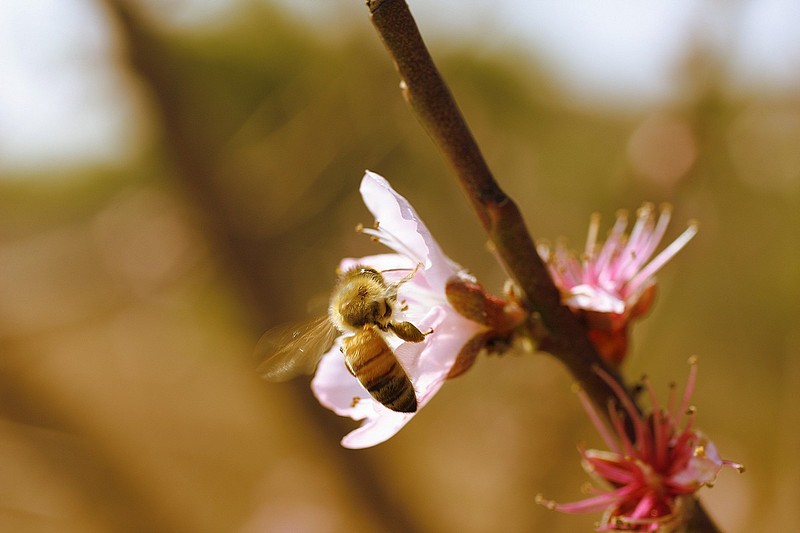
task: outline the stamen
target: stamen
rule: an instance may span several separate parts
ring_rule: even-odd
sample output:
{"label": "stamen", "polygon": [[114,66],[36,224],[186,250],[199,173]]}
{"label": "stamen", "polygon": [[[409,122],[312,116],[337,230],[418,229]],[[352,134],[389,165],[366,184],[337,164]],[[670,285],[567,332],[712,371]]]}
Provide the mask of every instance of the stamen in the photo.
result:
{"label": "stamen", "polygon": [[662,213],[654,230],[653,214],[654,206],[648,202],[637,210],[637,221],[630,235],[629,240],[624,250],[620,253],[621,259],[617,276],[622,279],[630,279],[650,257],[660,241],[670,217],[668,213]]}
{"label": "stamen", "polygon": [[551,510],[556,510],[567,513],[576,513],[596,511],[602,510],[619,498],[616,492],[607,492],[584,500],[565,504],[559,504],[551,500],[547,500],[541,495],[537,495],[535,502],[546,507]]}
{"label": "stamen", "polygon": [[622,404],[635,426],[642,423],[641,415],[639,413],[637,409],[619,383],[610,375],[604,370],[596,365],[593,369],[609,386]]}
{"label": "stamen", "polygon": [[698,230],[698,226],[696,222],[692,221],[687,229],[675,240],[663,250],[651,261],[634,276],[627,285],[630,293],[635,293],[637,289],[641,286],[651,277],[685,246],[696,234]]}
{"label": "stamen", "polygon": [[551,500],[546,500],[541,493],[540,493],[535,496],[535,503],[546,507],[550,510],[555,510],[557,505],[555,501]]}
{"label": "stamen", "polygon": [[[636,212],[637,218],[628,238],[628,241],[620,253],[621,259],[619,270],[620,275],[629,270],[629,266],[636,268],[636,261],[637,255],[633,250],[640,250],[644,247],[640,241],[651,232],[647,231],[652,224],[651,218],[653,207],[651,203],[645,203]],[[640,252],[638,256],[643,260],[647,259]]]}
{"label": "stamen", "polygon": [[408,257],[418,263],[424,263],[423,258],[418,257],[415,252],[408,247],[407,244],[385,228],[380,226],[378,221],[376,220],[374,229],[366,228],[362,228],[361,232],[374,237],[383,244],[393,249],[399,253]]}
{"label": "stamen", "polygon": [[591,258],[594,254],[596,250],[597,236],[598,236],[601,214],[596,212],[591,215],[587,238],[584,253],[587,258]]}
{"label": "stamen", "polygon": [[675,406],[676,392],[677,385],[674,381],[669,383],[668,388],[669,386],[668,401],[667,399],[666,411],[670,417],[674,418],[675,411],[674,410]]}
{"label": "stamen", "polygon": [[626,458],[636,455],[633,444],[627,434],[620,412],[614,408],[615,404],[612,400],[609,400],[609,418],[619,438],[623,445]]}
{"label": "stamen", "polygon": [[655,249],[662,240],[668,225],[671,219],[672,210],[672,206],[666,203],[661,206],[661,212],[655,227],[645,248],[646,257],[650,257],[654,253]]}
{"label": "stamen", "polygon": [[623,239],[625,229],[628,224],[628,213],[624,210],[617,211],[617,219],[601,249],[600,254],[595,264],[596,270],[598,274],[604,271],[618,249],[620,243]]}
{"label": "stamen", "polygon": [[678,413],[676,413],[676,426],[680,426],[685,415],[691,415],[690,410],[690,402],[696,382],[697,376],[697,357],[695,356],[689,357],[690,371],[683,397]]}
{"label": "stamen", "polygon": [[731,467],[735,469],[740,473],[744,473],[745,471],[745,466],[739,463],[738,463],[731,461],[726,460],[722,460],[723,465]]}
{"label": "stamen", "polygon": [[666,439],[664,433],[664,428],[661,422],[663,416],[663,412],[652,384],[647,376],[643,376],[642,381],[647,392],[651,406],[653,433],[652,431],[653,449],[653,453],[655,457],[656,468],[660,467],[666,458]]}
{"label": "stamen", "polygon": [[606,424],[600,417],[593,404],[587,395],[577,383],[573,387],[574,392],[576,392],[583,407],[602,439],[610,450],[616,453],[621,453],[617,441],[612,436],[611,432]]}

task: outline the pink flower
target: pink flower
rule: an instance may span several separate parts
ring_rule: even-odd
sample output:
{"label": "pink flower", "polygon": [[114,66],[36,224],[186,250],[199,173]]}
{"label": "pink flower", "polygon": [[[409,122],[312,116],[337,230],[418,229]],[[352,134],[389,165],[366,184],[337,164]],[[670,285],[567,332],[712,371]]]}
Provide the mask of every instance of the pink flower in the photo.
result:
{"label": "pink flower", "polygon": [[[360,191],[366,205],[376,218],[376,228],[361,230],[397,252],[341,261],[340,268],[345,270],[357,264],[376,268],[390,282],[401,279],[419,265],[419,271],[399,287],[396,307],[393,311],[398,320],[410,321],[422,332],[433,331],[420,343],[405,342],[393,335],[387,335],[386,339],[414,385],[418,402],[418,413],[442,387],[461,347],[483,327],[459,315],[446,300],[445,287],[451,276],[466,276],[462,268],[445,255],[408,201],[394,191],[383,177],[367,171],[361,183]],[[381,443],[395,434],[417,414],[392,411],[373,399],[346,367],[340,349],[342,341],[340,337],[331,349],[322,357],[312,382],[312,388],[320,403],[341,416],[364,421],[361,426],[344,437],[341,444],[348,448],[365,448]]]}
{"label": "pink flower", "polygon": [[[600,375],[615,391],[623,411],[613,402],[609,407],[609,416],[613,430],[602,421],[584,392],[579,393],[582,404],[610,451],[580,449],[585,471],[607,488],[601,489],[592,487],[593,496],[579,502],[560,504],[537,497],[537,502],[567,514],[605,510],[597,531],[629,531],[652,532],[666,530],[683,522],[686,499],[704,485],[712,485],[724,465],[743,471],[742,465],[720,458],[714,445],[704,434],[693,428],[695,409],[688,404],[695,385],[697,371],[696,360],[692,357],[689,379],[681,404],[676,406],[673,387],[666,409],[660,406],[649,381],[644,381],[645,390],[652,405],[652,413],[646,417],[640,414],[616,381],[603,371],[597,370]],[[633,440],[626,433],[626,416],[632,426]]]}
{"label": "pink flower", "polygon": [[693,223],[674,241],[654,257],[653,256],[665,232],[671,217],[671,208],[667,205],[662,206],[657,220],[653,204],[645,203],[637,212],[636,221],[629,234],[625,233],[628,223],[628,212],[619,211],[615,223],[604,243],[598,244],[600,217],[596,212],[591,218],[584,254],[579,258],[559,242],[553,250],[547,245],[539,246],[539,254],[547,264],[554,281],[561,292],[563,303],[586,320],[591,339],[605,360],[616,366],[621,362],[627,350],[627,327],[629,322],[647,313],[655,293],[655,274],[695,236],[698,227]]}

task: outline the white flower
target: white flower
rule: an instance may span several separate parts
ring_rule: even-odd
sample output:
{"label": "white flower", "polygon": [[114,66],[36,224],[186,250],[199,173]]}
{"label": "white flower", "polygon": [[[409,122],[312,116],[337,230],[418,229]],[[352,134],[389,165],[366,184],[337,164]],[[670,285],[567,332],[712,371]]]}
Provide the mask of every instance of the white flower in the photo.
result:
{"label": "white flower", "polygon": [[[354,259],[343,259],[340,265],[342,271],[358,264],[376,268],[390,282],[401,279],[420,264],[415,276],[399,286],[397,301],[403,304],[396,307],[397,320],[409,321],[423,332],[432,331],[421,343],[406,342],[388,333],[386,339],[409,376],[417,394],[418,410],[425,406],[443,385],[458,353],[466,342],[484,327],[461,316],[450,306],[445,295],[445,284],[454,275],[464,275],[462,268],[445,255],[408,201],[394,191],[383,177],[367,171],[361,183],[360,190],[365,204],[376,218],[376,228],[362,230],[397,252]],[[373,399],[346,367],[340,349],[340,337],[331,349],[321,359],[311,386],[320,403],[339,415],[365,421],[361,426],[344,437],[341,444],[348,448],[365,448],[381,443],[396,434],[417,413],[403,413],[392,411]]]}

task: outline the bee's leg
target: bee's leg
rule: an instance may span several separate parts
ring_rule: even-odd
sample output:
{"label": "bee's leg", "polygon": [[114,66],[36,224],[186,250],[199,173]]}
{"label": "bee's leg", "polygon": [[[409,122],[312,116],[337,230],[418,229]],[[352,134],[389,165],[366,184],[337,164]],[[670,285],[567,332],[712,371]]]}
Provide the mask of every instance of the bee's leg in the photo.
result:
{"label": "bee's leg", "polygon": [[426,334],[424,334],[415,326],[409,322],[390,322],[388,325],[389,329],[396,335],[403,340],[410,342],[422,342],[424,339]]}

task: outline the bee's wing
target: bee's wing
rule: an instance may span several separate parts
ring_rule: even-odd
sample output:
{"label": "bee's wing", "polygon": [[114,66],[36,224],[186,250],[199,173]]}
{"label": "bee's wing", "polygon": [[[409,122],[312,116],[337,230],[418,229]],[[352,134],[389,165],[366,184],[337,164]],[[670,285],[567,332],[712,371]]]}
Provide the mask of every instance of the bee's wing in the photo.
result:
{"label": "bee's wing", "polygon": [[268,381],[284,381],[302,374],[312,374],[323,353],[329,349],[338,332],[326,316],[309,322],[276,327],[266,332],[259,341],[256,347],[256,355],[265,359],[256,370]]}

